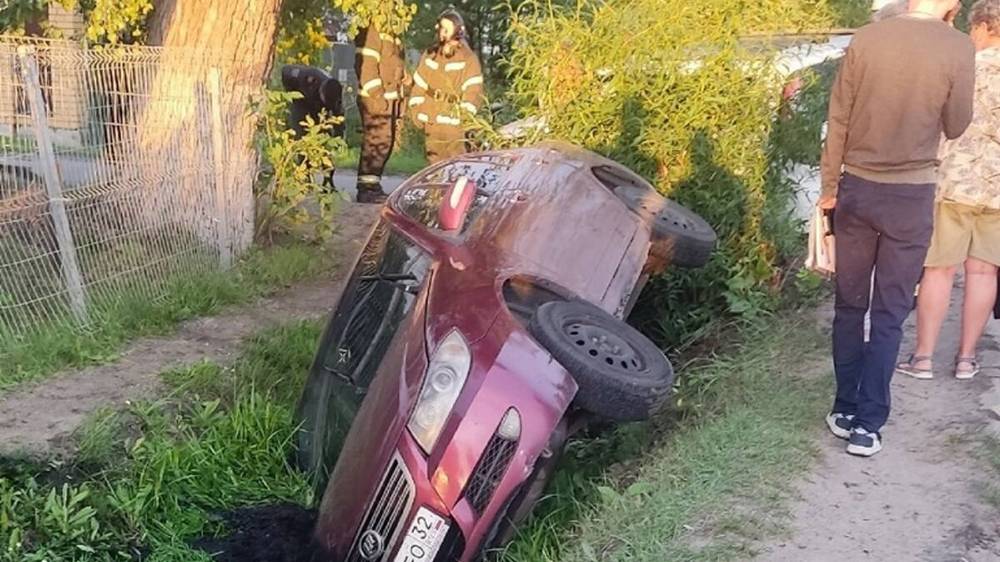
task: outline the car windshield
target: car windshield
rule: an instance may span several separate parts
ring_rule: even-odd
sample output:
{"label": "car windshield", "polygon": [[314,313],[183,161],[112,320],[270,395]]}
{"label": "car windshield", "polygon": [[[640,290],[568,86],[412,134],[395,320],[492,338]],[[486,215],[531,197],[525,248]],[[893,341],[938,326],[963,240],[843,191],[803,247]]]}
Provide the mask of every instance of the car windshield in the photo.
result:
{"label": "car windshield", "polygon": [[467,177],[476,187],[476,194],[460,232],[464,233],[470,227],[491,198],[500,188],[504,175],[512,163],[510,159],[482,157],[481,158],[455,161],[433,170],[405,189],[401,194],[396,204],[398,210],[431,230],[440,230],[439,211],[448,189],[461,177]]}
{"label": "car windshield", "polygon": [[430,268],[432,258],[384,222],[377,226],[362,254],[328,331],[329,338],[323,364],[324,370],[363,389],[369,386],[396,333],[415,303],[419,291]]}

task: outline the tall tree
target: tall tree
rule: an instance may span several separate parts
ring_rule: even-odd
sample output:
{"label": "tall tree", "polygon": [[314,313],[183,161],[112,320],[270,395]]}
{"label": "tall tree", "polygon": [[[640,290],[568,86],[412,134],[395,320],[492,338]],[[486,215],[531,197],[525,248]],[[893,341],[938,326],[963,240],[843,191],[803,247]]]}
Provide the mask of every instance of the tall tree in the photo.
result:
{"label": "tall tree", "polygon": [[[253,185],[256,178],[258,155],[254,144],[256,122],[247,104],[252,98],[259,98],[273,61],[278,21],[282,0],[156,0],[149,23],[148,44],[163,46],[159,71],[151,90],[151,103],[142,122],[141,141],[144,149],[171,161],[173,167],[186,172],[210,170],[217,193],[207,195],[186,177],[179,178],[178,196],[184,198],[215,198],[219,211],[216,217],[191,217],[192,224],[204,239],[219,233],[227,251],[238,254],[252,244],[254,208]],[[212,102],[215,86],[219,86],[218,104]],[[213,147],[206,154],[204,147]]]}

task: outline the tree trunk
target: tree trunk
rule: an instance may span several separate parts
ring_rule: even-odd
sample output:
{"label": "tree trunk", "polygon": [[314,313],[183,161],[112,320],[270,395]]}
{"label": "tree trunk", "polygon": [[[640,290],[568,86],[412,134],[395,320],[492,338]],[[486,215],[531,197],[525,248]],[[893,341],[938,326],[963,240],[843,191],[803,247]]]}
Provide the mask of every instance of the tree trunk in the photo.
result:
{"label": "tree trunk", "polygon": [[163,47],[147,110],[140,122],[139,137],[147,162],[142,166],[154,168],[164,180],[161,207],[155,212],[180,213],[201,240],[218,248],[223,262],[252,245],[254,209],[253,184],[256,178],[258,155],[253,142],[257,126],[247,102],[259,97],[272,65],[281,0],[155,0],[149,33],[149,44]]}
{"label": "tree trunk", "polygon": [[224,70],[225,80],[261,85],[267,76],[272,64],[281,0],[157,0],[150,23],[149,44],[167,47],[182,47],[207,52],[206,64],[218,66]]}

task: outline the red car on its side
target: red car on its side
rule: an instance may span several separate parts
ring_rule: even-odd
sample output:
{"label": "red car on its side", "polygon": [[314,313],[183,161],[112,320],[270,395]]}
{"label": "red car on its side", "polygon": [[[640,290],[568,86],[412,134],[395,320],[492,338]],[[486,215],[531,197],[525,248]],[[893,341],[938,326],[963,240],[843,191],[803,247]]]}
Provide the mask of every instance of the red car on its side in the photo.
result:
{"label": "red car on its side", "polygon": [[648,183],[618,164],[569,145],[545,144],[533,148],[464,155],[417,173],[392,194],[364,248],[326,330],[300,406],[299,465],[312,472],[323,495],[314,536],[323,560],[342,562],[421,562],[472,561],[509,540],[540,496],[569,435],[591,417],[623,421],[646,419],[664,405],[675,379],[669,362],[656,346],[623,321],[648,276],[674,266],[703,266],[716,244],[714,231],[698,216],[657,194]]}

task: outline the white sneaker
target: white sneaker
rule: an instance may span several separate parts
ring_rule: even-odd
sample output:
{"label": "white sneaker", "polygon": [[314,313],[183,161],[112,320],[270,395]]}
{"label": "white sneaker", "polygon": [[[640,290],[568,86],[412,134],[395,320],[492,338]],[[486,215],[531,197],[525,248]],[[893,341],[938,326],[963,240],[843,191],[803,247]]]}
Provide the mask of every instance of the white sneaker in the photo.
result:
{"label": "white sneaker", "polygon": [[850,439],[852,432],[854,415],[846,415],[839,413],[831,413],[826,418],[826,422],[831,432],[838,438],[846,440]]}
{"label": "white sneaker", "polygon": [[847,453],[855,456],[870,457],[876,454],[882,449],[881,438],[880,434],[876,432],[870,432],[860,427],[855,427],[849,439],[849,443],[846,449]]}

